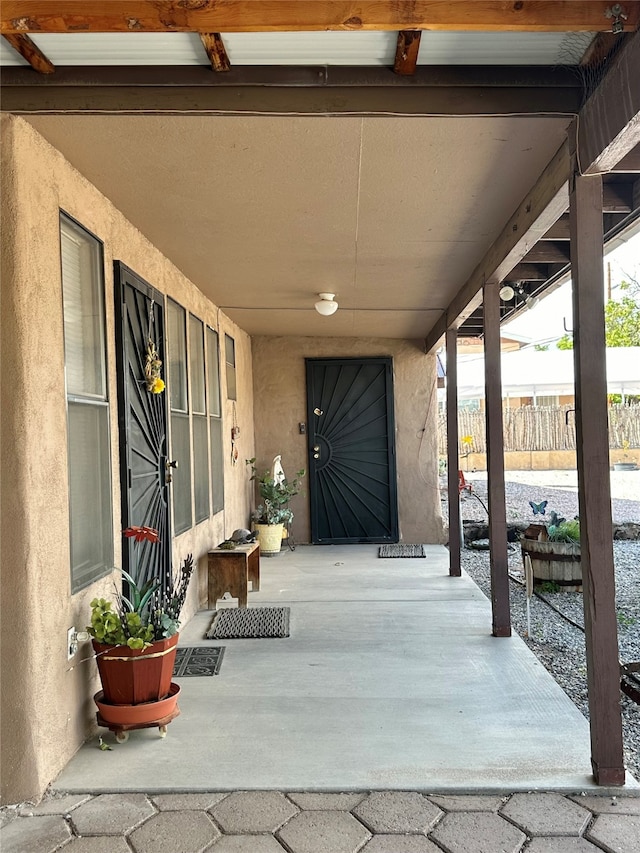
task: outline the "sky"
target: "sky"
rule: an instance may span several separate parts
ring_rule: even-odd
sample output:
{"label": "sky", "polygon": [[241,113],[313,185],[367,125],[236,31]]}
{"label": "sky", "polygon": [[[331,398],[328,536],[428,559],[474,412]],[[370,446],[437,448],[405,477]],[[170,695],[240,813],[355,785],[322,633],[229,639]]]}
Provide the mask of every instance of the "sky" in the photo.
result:
{"label": "sky", "polygon": [[[531,343],[545,343],[560,337],[572,326],[572,290],[570,280],[548,296],[541,298],[535,308],[524,312],[512,322],[503,325],[503,335],[508,336],[509,332],[531,339]],[[604,257],[605,286],[606,289],[609,263],[611,266],[612,298],[617,299],[623,294],[614,287],[620,281],[631,276],[640,281],[640,227],[637,233],[621,245],[617,246]]]}

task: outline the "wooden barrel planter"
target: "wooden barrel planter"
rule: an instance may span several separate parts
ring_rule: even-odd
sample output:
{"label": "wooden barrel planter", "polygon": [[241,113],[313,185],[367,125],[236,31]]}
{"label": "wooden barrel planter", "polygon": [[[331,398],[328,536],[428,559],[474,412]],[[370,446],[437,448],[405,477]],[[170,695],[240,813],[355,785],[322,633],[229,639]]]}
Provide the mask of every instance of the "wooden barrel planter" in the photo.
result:
{"label": "wooden barrel planter", "polygon": [[556,584],[566,591],[580,591],[582,587],[581,553],[579,544],[523,538],[521,544],[523,559],[526,553],[530,556],[535,584],[547,582]]}

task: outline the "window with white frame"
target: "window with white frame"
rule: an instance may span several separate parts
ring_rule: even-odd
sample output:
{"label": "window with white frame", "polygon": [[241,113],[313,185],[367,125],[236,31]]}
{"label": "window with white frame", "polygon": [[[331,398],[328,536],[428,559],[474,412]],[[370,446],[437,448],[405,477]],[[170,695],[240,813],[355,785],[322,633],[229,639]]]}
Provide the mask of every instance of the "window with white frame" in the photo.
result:
{"label": "window with white frame", "polygon": [[113,534],[109,406],[107,388],[103,256],[101,242],[62,212],[60,218],[61,263],[65,360],[70,526],[71,588],[72,594],[111,571],[113,567]]}
{"label": "window with white frame", "polygon": [[194,509],[196,524],[208,518],[210,510],[209,493],[209,456],[208,423],[205,388],[206,384],[205,369],[204,326],[202,321],[190,314],[189,319],[189,340],[193,450]]}
{"label": "window with white frame", "polygon": [[176,534],[182,533],[191,527],[193,522],[191,487],[191,445],[187,385],[186,313],[184,309],[172,300],[167,302],[168,349],[168,384],[170,409],[171,457],[179,463],[172,473],[172,495],[174,530]]}
{"label": "window with white frame", "polygon": [[216,513],[224,509],[224,468],[221,407],[220,379],[219,337],[217,332],[211,328],[207,327],[208,400],[209,416],[212,501],[212,513]]}

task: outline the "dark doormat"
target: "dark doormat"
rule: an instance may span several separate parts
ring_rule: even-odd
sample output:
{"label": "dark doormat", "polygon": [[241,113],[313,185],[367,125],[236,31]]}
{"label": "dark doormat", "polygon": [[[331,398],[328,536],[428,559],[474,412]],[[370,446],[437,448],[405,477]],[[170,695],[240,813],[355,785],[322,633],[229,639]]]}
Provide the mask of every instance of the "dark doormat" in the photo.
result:
{"label": "dark doormat", "polygon": [[400,558],[409,557],[425,557],[425,553],[423,545],[419,544],[387,544],[379,547],[378,557]]}
{"label": "dark doormat", "polygon": [[289,607],[271,607],[269,608],[228,608],[220,610],[215,614],[211,626],[205,635],[207,639],[264,638],[283,638],[289,636]]}
{"label": "dark doormat", "polygon": [[225,648],[221,647],[185,647],[177,649],[173,677],[213,676],[218,674],[221,666]]}

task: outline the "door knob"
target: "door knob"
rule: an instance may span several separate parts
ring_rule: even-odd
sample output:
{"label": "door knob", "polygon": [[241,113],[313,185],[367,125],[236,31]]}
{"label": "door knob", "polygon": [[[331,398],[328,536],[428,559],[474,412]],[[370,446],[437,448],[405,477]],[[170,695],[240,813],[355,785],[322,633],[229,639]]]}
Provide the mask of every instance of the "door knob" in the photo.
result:
{"label": "door knob", "polygon": [[165,464],[167,469],[173,468],[174,469],[178,469],[179,465],[178,460],[167,460]]}
{"label": "door knob", "polygon": [[320,455],[319,453],[314,453],[313,457],[314,459],[318,459]]}

